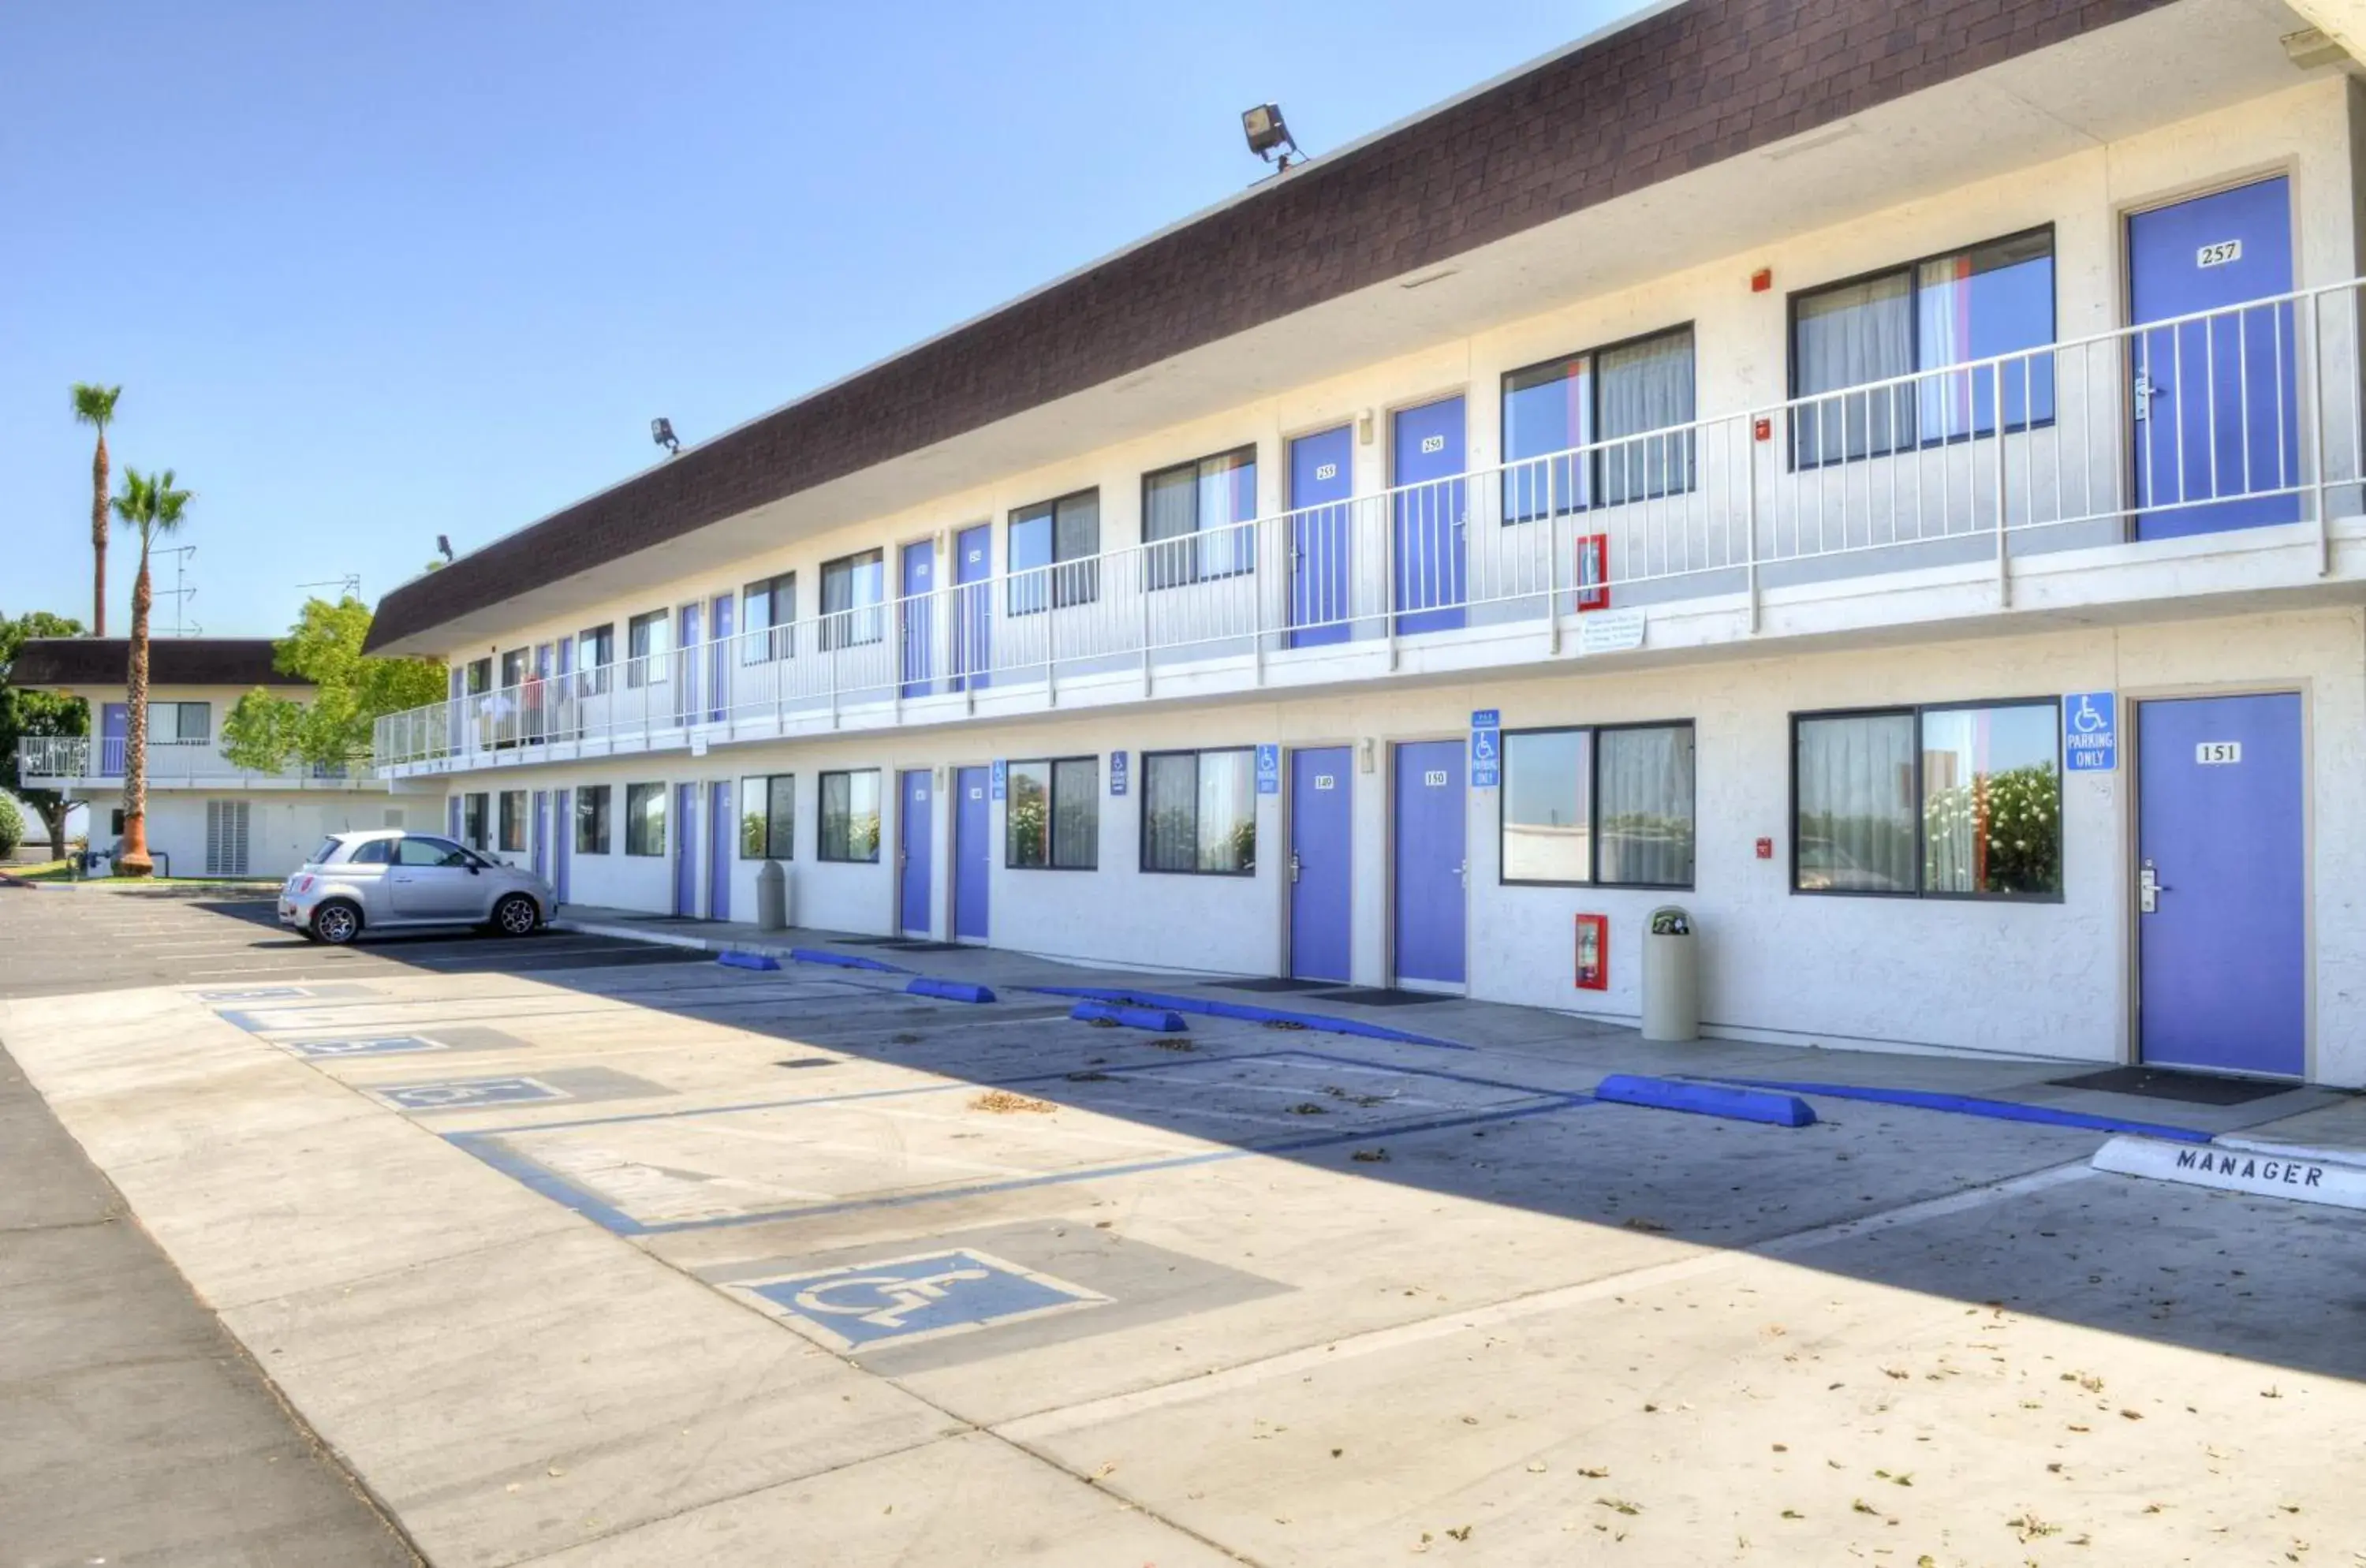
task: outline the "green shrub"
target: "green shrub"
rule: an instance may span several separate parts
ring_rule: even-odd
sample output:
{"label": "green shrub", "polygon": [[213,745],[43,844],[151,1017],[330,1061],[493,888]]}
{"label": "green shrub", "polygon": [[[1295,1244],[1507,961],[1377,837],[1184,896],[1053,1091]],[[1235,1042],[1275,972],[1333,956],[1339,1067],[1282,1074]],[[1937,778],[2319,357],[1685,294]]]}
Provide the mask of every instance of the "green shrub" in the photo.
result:
{"label": "green shrub", "polygon": [[12,797],[0,794],[0,857],[13,855],[23,841],[25,831],[23,817],[17,804]]}

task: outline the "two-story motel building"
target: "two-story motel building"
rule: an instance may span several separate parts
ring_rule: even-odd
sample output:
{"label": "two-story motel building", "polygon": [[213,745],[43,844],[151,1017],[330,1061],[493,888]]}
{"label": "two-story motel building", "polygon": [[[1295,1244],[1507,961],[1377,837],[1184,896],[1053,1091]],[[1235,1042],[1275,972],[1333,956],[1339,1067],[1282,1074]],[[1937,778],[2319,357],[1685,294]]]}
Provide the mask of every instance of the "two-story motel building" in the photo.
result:
{"label": "two-story motel building", "polygon": [[[2365,547],[2358,344],[2366,97],[2349,62],[2273,0],[1692,1],[1651,13],[1286,175],[555,513],[387,596],[375,648],[448,660],[452,700],[380,722],[381,772],[447,798],[450,829],[547,866],[569,903],[746,920],[765,857],[790,868],[797,923],[1124,964],[1416,988],[1632,1019],[1647,917],[1672,903],[1696,917],[1710,1032],[1774,1041],[2048,1054],[2366,1083]],[[1583,915],[1607,919],[1590,973],[1574,964]]]}

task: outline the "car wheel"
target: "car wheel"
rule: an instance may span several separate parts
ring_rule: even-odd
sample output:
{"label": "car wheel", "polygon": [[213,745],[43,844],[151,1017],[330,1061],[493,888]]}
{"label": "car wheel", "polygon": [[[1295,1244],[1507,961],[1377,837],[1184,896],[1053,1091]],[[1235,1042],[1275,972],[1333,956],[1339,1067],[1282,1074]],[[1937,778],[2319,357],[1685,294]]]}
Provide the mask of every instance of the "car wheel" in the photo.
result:
{"label": "car wheel", "polygon": [[310,922],[310,934],[319,941],[331,945],[344,945],[352,942],[359,933],[363,924],[360,912],[352,903],[332,900],[316,908]]}
{"label": "car wheel", "polygon": [[533,898],[521,895],[512,895],[503,897],[495,908],[492,923],[494,929],[502,934],[513,937],[524,937],[533,934],[541,923],[540,910]]}

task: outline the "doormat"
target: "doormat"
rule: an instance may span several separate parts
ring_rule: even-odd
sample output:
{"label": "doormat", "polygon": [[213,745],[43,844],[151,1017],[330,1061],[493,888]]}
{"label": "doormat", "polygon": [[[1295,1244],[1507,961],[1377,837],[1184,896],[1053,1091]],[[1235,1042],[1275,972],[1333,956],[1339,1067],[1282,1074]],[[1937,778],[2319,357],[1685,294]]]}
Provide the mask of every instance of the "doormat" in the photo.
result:
{"label": "doormat", "polygon": [[1208,987],[1249,992],[1276,993],[1332,989],[1339,984],[1335,981],[1308,980],[1290,977],[1261,977],[1239,980],[1206,982]]}
{"label": "doormat", "polygon": [[1396,989],[1362,988],[1327,991],[1321,999],[1379,1007],[1427,1004],[1459,999],[1447,995]]}
{"label": "doormat", "polygon": [[2052,1086],[2104,1091],[2214,1106],[2239,1105],[2303,1087],[2294,1082],[2224,1077],[2130,1066],[2048,1081]]}
{"label": "doormat", "polygon": [[964,944],[918,939],[900,939],[881,942],[876,945],[900,952],[918,953],[930,953],[961,951]]}

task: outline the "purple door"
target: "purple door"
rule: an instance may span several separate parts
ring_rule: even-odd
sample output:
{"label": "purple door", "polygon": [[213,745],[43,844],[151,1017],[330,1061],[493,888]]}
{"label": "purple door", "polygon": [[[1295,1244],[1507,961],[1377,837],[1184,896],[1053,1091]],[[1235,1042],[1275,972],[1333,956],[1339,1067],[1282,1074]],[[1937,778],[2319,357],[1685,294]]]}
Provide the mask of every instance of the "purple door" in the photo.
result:
{"label": "purple door", "polygon": [[2296,694],[2144,702],[2138,708],[2140,1053],[2146,1063],[2298,1077],[2305,1072],[2305,912],[2301,699]]}
{"label": "purple door", "polygon": [[930,930],[930,890],[932,883],[932,793],[930,770],[905,771],[899,774],[898,833],[900,874],[899,927],[905,933],[925,937]]}
{"label": "purple door", "polygon": [[693,918],[697,915],[697,884],[698,840],[695,829],[697,788],[693,784],[682,784],[676,785],[672,829],[674,855],[674,915]]}
{"label": "purple door", "polygon": [[1309,646],[1343,641],[1348,637],[1350,507],[1346,504],[1353,491],[1351,427],[1344,426],[1295,439],[1290,445],[1290,507],[1291,511],[1290,647]]}
{"label": "purple door", "polygon": [[991,525],[980,525],[958,533],[954,545],[956,591],[952,607],[952,690],[985,687],[989,682],[991,607]]}
{"label": "purple door", "polygon": [[2134,446],[2138,537],[2149,539],[2293,522],[2300,516],[2298,440],[2302,413],[2294,394],[2295,317],[2290,303],[2233,308],[2292,291],[2293,265],[2288,181],[2278,177],[2131,216],[2127,222],[2131,321],[2136,326],[2209,310],[2218,315],[2137,333],[2132,343]]}
{"label": "purple door", "polygon": [[1458,628],[1464,625],[1466,482],[1457,478],[1465,471],[1464,400],[1458,397],[1395,412],[1391,420],[1392,484],[1399,488],[1392,502],[1395,604],[1400,635]]}
{"label": "purple door", "polygon": [[734,663],[731,639],[735,622],[735,598],[728,592],[714,595],[710,604],[711,624],[710,656],[708,661],[708,721],[721,723],[728,716],[730,705],[730,676]]}
{"label": "purple door", "polygon": [[1460,987],[1466,983],[1465,934],[1466,807],[1462,740],[1402,743],[1395,749],[1395,795],[1392,840],[1395,977],[1418,987]]}
{"label": "purple door", "polygon": [[1350,980],[1351,875],[1352,821],[1350,750],[1345,747],[1294,750],[1290,757],[1290,930],[1291,974],[1295,978],[1345,981]]}
{"label": "purple door", "polygon": [[[554,735],[563,739],[571,738],[574,693],[572,687],[574,640],[571,636],[559,637],[556,645],[556,682],[550,699]],[[559,809],[562,831],[571,830],[565,821],[565,808],[562,801]]]}
{"label": "purple door", "polygon": [[547,876],[550,830],[549,791],[536,789],[532,795],[532,824],[530,831],[530,867],[536,875]]}
{"label": "purple door", "polygon": [[97,777],[124,777],[127,772],[128,704],[104,704],[102,709],[101,743]]}
{"label": "purple door", "polygon": [[906,544],[901,550],[901,600],[898,606],[903,694],[908,697],[927,694],[931,689],[931,617],[934,612],[934,541],[919,540]]}
{"label": "purple door", "polygon": [[693,723],[701,713],[699,643],[701,639],[702,612],[699,604],[681,605],[678,615],[677,643],[671,659],[676,697],[675,719],[679,723]]}
{"label": "purple door", "polygon": [[988,937],[989,838],[989,769],[980,766],[954,770],[954,907],[953,939],[985,943]]}
{"label": "purple door", "polygon": [[710,782],[708,807],[708,918],[718,920],[730,919],[731,892],[731,874],[734,863],[734,816],[731,805],[732,785],[727,781]]}
{"label": "purple door", "polygon": [[573,831],[570,789],[559,789],[553,793],[555,837],[553,840],[553,886],[556,900],[562,904],[568,901],[570,892],[570,858]]}

